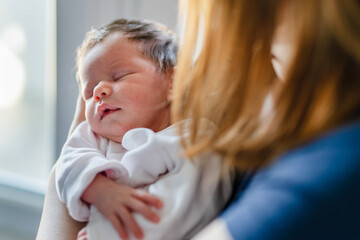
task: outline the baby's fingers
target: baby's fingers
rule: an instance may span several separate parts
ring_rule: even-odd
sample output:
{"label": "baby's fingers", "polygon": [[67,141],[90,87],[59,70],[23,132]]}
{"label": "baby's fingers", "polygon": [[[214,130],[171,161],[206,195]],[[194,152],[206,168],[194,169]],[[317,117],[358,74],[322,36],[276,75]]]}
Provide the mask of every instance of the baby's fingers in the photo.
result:
{"label": "baby's fingers", "polygon": [[142,215],[147,219],[152,222],[156,223],[160,221],[160,217],[153,211],[151,206],[139,200],[140,201],[133,201],[128,204],[128,207],[134,212],[136,212]]}
{"label": "baby's fingers", "polygon": [[80,231],[79,232],[77,236],[77,240],[87,240],[87,234],[86,227],[85,227]]}
{"label": "baby's fingers", "polygon": [[141,190],[140,191],[139,189],[134,192],[134,196],[148,205],[154,206],[155,207],[159,209],[160,209],[163,207],[163,203],[160,198],[156,197],[156,196],[149,193],[147,191]]}
{"label": "baby's fingers", "polygon": [[119,217],[121,217],[122,221],[126,226],[134,235],[136,238],[141,239],[144,237],[143,231],[141,229],[133,217],[133,216],[126,208],[122,208],[119,212]]}
{"label": "baby's fingers", "polygon": [[119,235],[123,240],[127,240],[128,238],[128,234],[123,223],[121,219],[114,215],[114,216],[109,217],[109,219],[108,219],[111,223],[112,225],[116,230]]}

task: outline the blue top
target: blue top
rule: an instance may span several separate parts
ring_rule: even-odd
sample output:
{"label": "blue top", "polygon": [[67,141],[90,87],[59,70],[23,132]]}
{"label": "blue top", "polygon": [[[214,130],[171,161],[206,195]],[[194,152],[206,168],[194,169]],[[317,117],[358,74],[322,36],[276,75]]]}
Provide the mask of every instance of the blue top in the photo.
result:
{"label": "blue top", "polygon": [[234,239],[256,240],[261,239],[337,239],[360,239],[360,121],[332,131],[312,142],[286,153],[271,165],[258,172],[254,175],[245,189],[239,192],[239,196],[225,211],[221,217],[225,220],[227,227]]}

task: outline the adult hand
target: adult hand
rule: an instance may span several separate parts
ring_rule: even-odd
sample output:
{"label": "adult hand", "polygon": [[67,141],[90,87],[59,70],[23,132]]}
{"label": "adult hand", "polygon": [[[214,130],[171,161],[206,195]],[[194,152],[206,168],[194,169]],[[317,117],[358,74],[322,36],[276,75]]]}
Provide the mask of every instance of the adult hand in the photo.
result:
{"label": "adult hand", "polygon": [[71,125],[70,128],[68,136],[69,137],[77,126],[82,122],[86,120],[85,113],[85,102],[82,96],[82,90],[80,82],[78,80],[79,90],[79,91],[77,99],[76,107],[73,120]]}
{"label": "adult hand", "polygon": [[158,198],[144,190],[135,189],[128,186],[119,184],[108,178],[100,174],[98,174],[94,180],[83,193],[82,198],[84,201],[94,205],[111,223],[122,239],[128,239],[128,233],[126,229],[133,233],[136,238],[142,239],[144,236],[143,232],[135,220],[132,214],[134,212],[140,213],[143,216],[150,221],[156,223],[160,221],[160,217],[154,212],[153,207],[160,209],[163,205],[162,201]]}

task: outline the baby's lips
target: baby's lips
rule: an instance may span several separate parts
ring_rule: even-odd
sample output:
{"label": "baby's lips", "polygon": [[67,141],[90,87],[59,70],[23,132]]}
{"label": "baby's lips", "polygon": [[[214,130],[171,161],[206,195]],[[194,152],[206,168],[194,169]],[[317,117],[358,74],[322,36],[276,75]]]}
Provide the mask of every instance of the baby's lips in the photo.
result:
{"label": "baby's lips", "polygon": [[101,119],[105,116],[105,114],[112,111],[116,111],[121,109],[122,108],[114,107],[113,107],[107,104],[103,103],[101,103],[97,108],[97,112]]}

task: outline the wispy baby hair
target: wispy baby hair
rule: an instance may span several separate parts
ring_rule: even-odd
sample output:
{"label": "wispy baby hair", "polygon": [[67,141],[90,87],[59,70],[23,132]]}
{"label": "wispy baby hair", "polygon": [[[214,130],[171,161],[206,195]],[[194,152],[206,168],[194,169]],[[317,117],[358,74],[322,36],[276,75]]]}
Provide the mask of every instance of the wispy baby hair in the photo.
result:
{"label": "wispy baby hair", "polygon": [[84,57],[86,53],[113,33],[115,32],[119,32],[123,34],[125,38],[131,41],[135,41],[143,44],[143,48],[141,48],[144,56],[154,62],[157,67],[163,72],[166,72],[175,66],[178,47],[177,39],[175,33],[171,31],[164,25],[154,21],[146,20],[139,20],[119,19],[99,28],[93,27],[86,35],[84,40],[77,51],[76,62],[78,69],[80,60]]}

